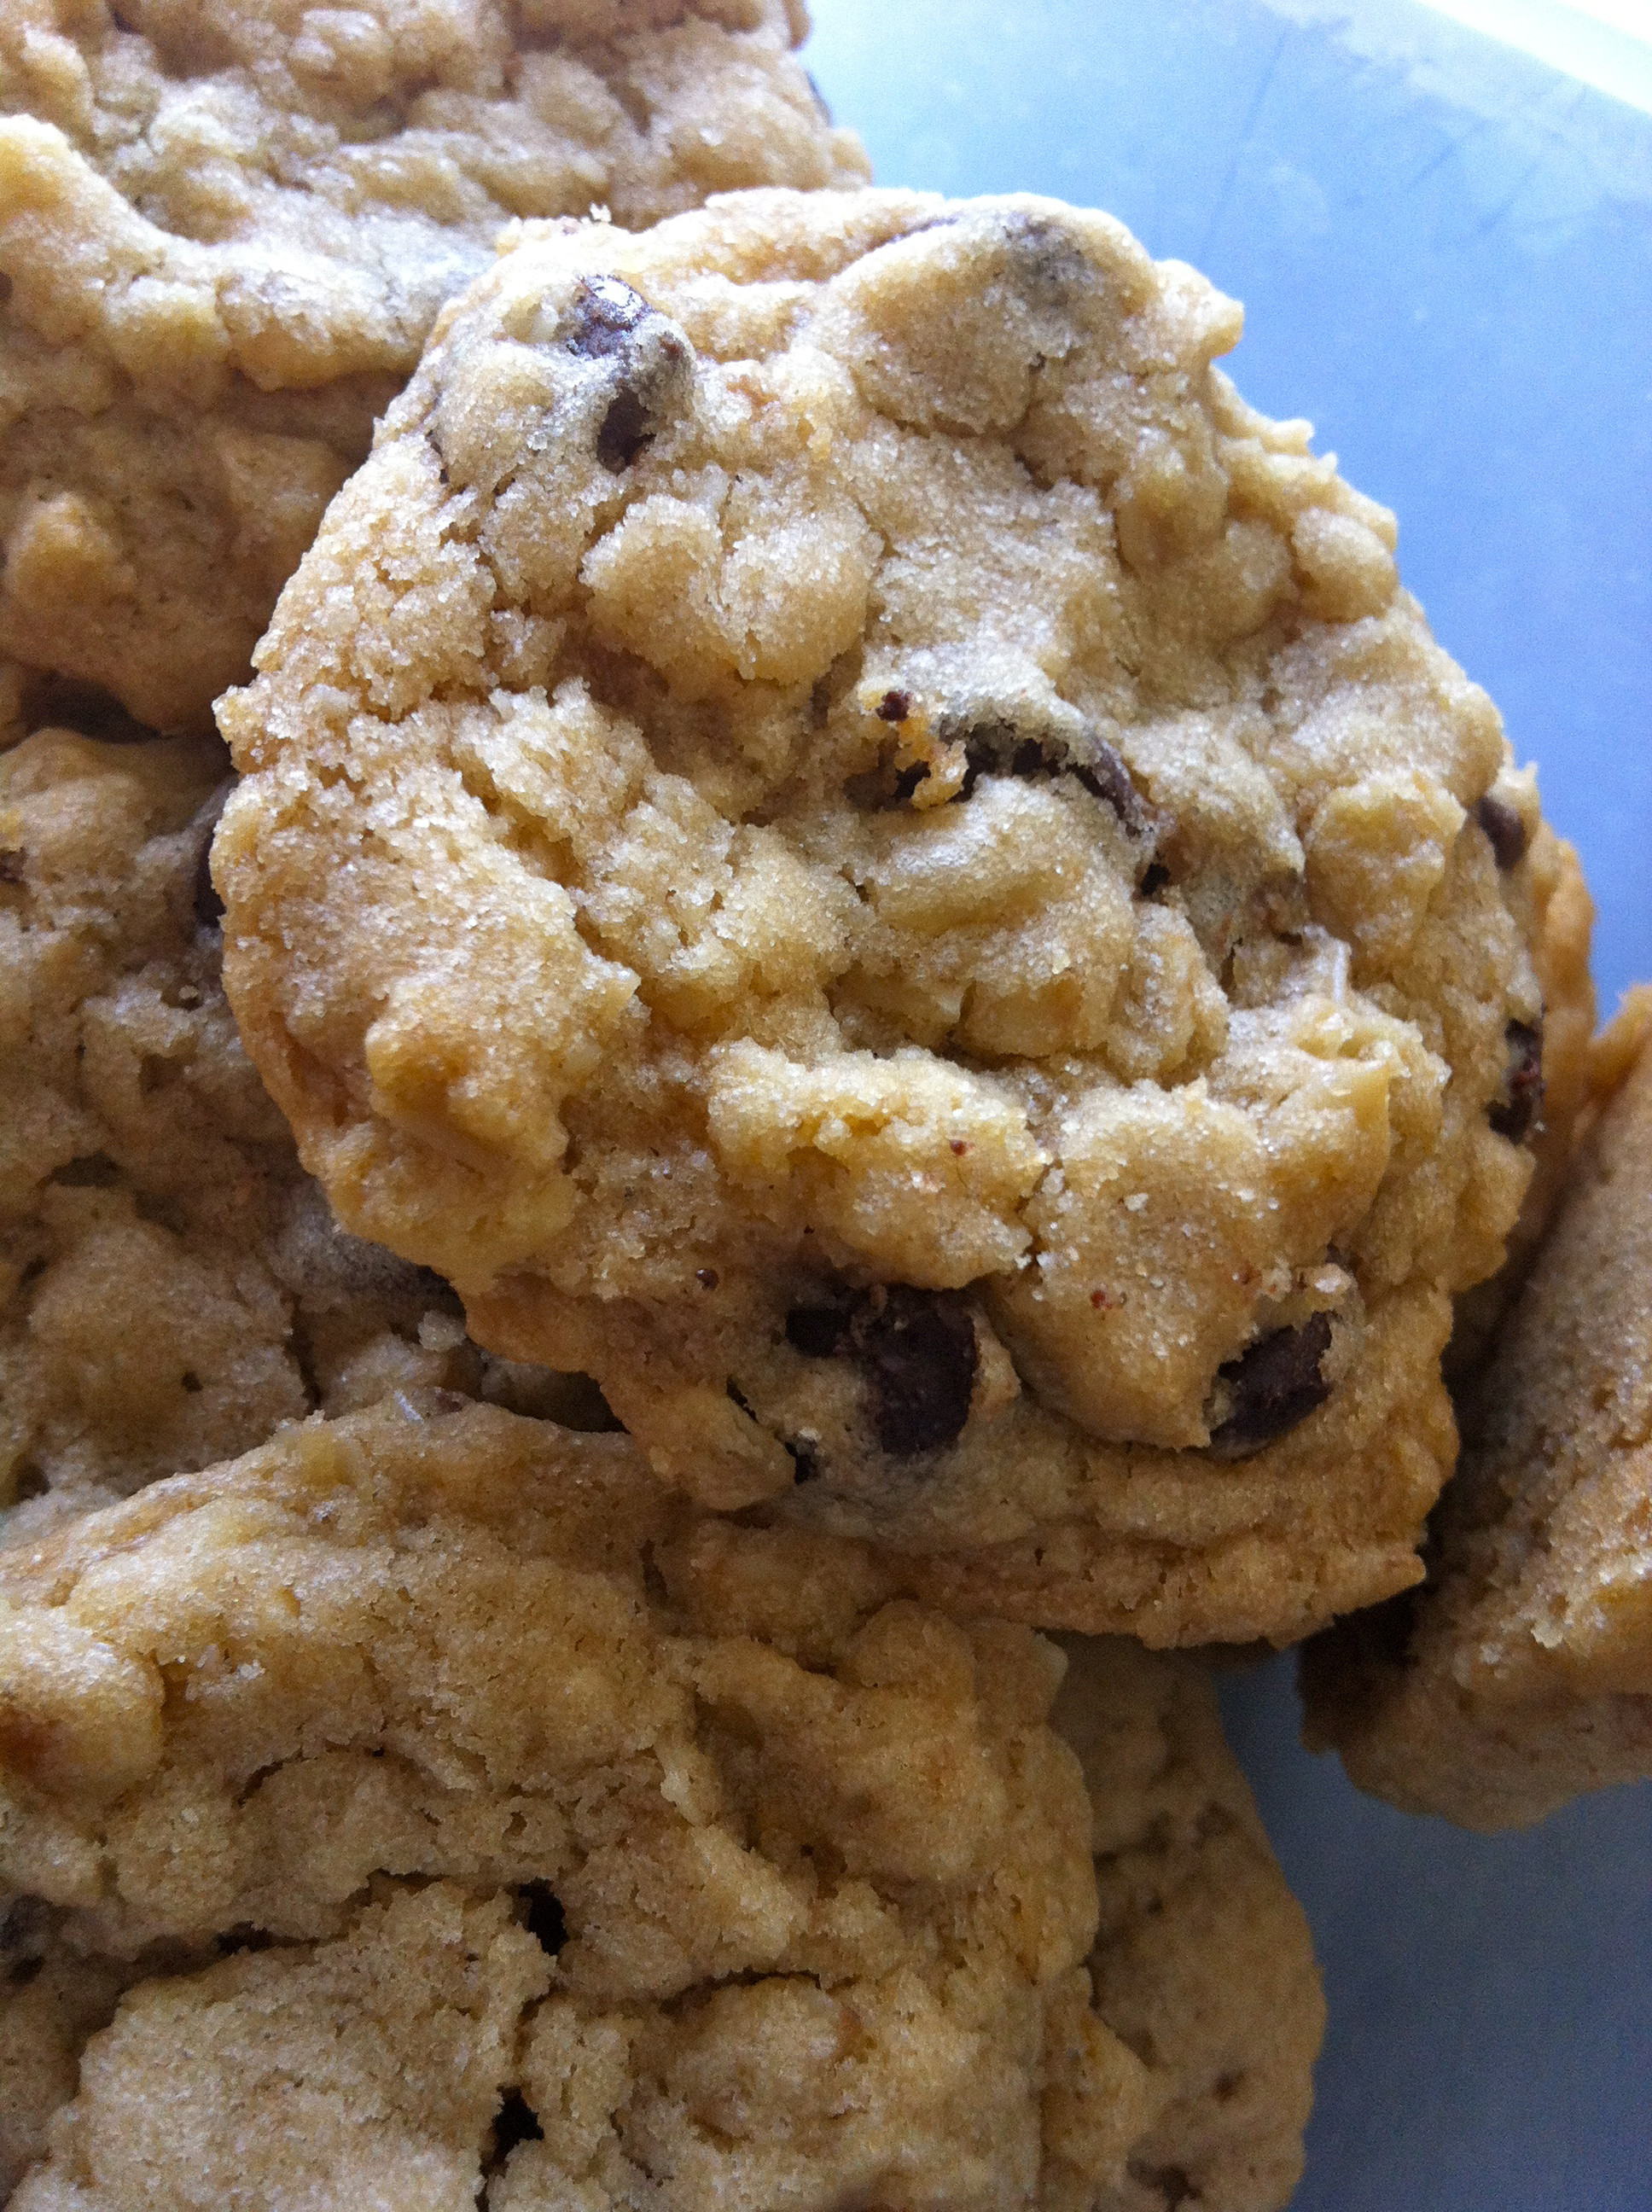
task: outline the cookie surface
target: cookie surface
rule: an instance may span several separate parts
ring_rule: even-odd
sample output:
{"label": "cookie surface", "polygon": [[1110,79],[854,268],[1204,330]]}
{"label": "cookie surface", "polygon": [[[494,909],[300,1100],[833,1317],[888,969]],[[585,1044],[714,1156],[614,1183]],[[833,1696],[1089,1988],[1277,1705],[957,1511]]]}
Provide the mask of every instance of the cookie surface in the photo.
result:
{"label": "cookie surface", "polygon": [[806,24],[793,0],[385,0],[353,9],[272,9],[262,0],[16,0],[0,20],[0,647],[31,672],[27,727],[58,718],[61,683],[96,689],[155,727],[207,726],[215,693],[244,677],[252,647],[331,495],[366,453],[374,416],[412,368],[438,307],[488,263],[499,228],[517,216],[582,215],[605,204],[619,223],[642,225],[732,185],[853,184],[865,170],[857,143],[829,125],[791,49]]}
{"label": "cookie surface", "polygon": [[[468,2205],[486,2165],[492,2204],[685,2205],[1133,2205],[1130,2158],[1210,2099],[1187,2034],[1151,2049],[1142,2024],[1183,2005],[1162,1936],[1139,1941],[1138,1920],[1197,1921],[1196,1838],[1177,1835],[1176,1811],[1232,1798],[1232,1762],[1141,1654],[1094,1654],[1079,1684],[1088,1778],[1047,1723],[1063,1661],[1027,1629],[951,1623],[896,1595],[889,1568],[862,1547],[703,1518],[653,1482],[629,1439],[581,1437],[484,1407],[420,1413],[404,1405],[301,1427],[231,1467],[176,1479],[0,1558],[0,1634],[5,1638],[0,1885],[57,1916],[57,1946],[120,1961],[159,1942],[240,1951],[189,1978],[145,1981],[93,2043],[19,2206],[217,2203],[234,2161],[254,2155],[261,2203],[319,2172],[431,2176],[422,2203]],[[1094,1849],[1118,1891],[1098,1938]],[[1086,1959],[1124,2025],[1092,2006]]]}
{"label": "cookie surface", "polygon": [[1210,1676],[1196,1661],[1149,1654],[1129,1640],[1063,1638],[1069,1665],[1051,1720],[1078,1753],[1090,1784],[1101,1924],[1089,1963],[1098,2014],[1151,2068],[1162,2097],[1151,2130],[1138,2142],[1107,2212],[1170,2212],[1187,2203],[1223,2212],[1266,2212],[1287,2202],[1303,2171],[1303,2137],[1326,2012],[1309,1929],[1269,1846],[1244,1778],[1225,1744]]}
{"label": "cookie surface", "polygon": [[534,231],[459,304],[277,611],[254,686],[221,708],[245,781],[218,836],[229,986],[246,1040],[344,1220],[453,1280],[482,1342],[595,1375],[656,1466],[722,1505],[777,1499],[777,1511],[928,1557],[950,1602],[1158,1642],[1291,1634],[1415,1578],[1414,1541],[1455,1449],[1437,1366],[1452,1296],[1495,1269],[1529,1175],[1543,1018],[1521,879],[1539,816],[1487,701],[1438,649],[1394,579],[1392,521],[1308,453],[1306,427],[1263,422],[1210,366],[1238,334],[1238,311],[1179,264],[1156,267],[1110,219],[1032,199],[967,204],[878,192],[742,195],[647,234]]}
{"label": "cookie surface", "polygon": [[514,1376],[466,1344],[456,1300],[433,1275],[339,1231],[240,1045],[221,987],[219,905],[206,871],[207,844],[231,774],[221,745],[205,738],[118,744],[44,730],[0,758],[0,1528],[34,1524],[49,1513],[250,1449],[283,1420],[362,1405],[398,1387],[437,1385],[502,1394],[555,1389],[549,1378]]}
{"label": "cookie surface", "polygon": [[1402,1806],[1485,1829],[1530,1824],[1582,1790],[1652,1775],[1652,1548],[1646,1518],[1652,1471],[1652,994],[1642,989],[1600,1043],[1595,1085],[1610,1101],[1579,1152],[1552,1230],[1469,1398],[1464,1459],[1436,1514],[1428,1588],[1311,1644],[1303,1658],[1309,1738],[1314,1748],[1336,1748],[1357,1784]]}

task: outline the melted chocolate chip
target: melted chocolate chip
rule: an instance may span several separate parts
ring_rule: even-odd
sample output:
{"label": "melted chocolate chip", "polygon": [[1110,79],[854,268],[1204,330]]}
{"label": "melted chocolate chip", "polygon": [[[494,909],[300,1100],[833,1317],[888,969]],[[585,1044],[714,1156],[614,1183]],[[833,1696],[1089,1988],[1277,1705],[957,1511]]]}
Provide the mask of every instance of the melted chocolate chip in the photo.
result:
{"label": "melted chocolate chip", "polygon": [[1532,1128],[1542,1104],[1545,1088],[1542,1069],[1542,1027],[1513,1020],[1505,1032],[1509,1054],[1504,1097],[1490,1108],[1488,1117],[1492,1130],[1515,1144],[1523,1141]]}
{"label": "melted chocolate chip", "polygon": [[581,282],[574,300],[571,327],[566,343],[568,351],[583,359],[608,357],[624,351],[631,337],[650,312],[647,302],[635,289],[612,276],[598,276]]}
{"label": "melted chocolate chip", "polygon": [[0,848],[0,884],[15,886],[21,885],[25,882],[26,854],[21,848]]}
{"label": "melted chocolate chip", "polygon": [[961,1432],[967,1420],[979,1356],[973,1322],[966,1311],[919,1291],[898,1285],[889,1291],[881,1311],[869,1317],[860,1330],[857,1352],[868,1370],[872,1388],[873,1425],[881,1449],[894,1455],[908,1455],[948,1444]]}
{"label": "melted chocolate chip", "polygon": [[611,474],[622,473],[657,434],[647,403],[635,388],[623,386],[612,401],[598,430],[596,451],[600,465]]}
{"label": "melted chocolate chip", "polygon": [[550,1885],[541,1880],[522,1885],[517,1893],[524,1906],[524,1925],[549,1956],[556,1957],[568,1939],[564,1911]]}
{"label": "melted chocolate chip", "polygon": [[1330,1316],[1320,1312],[1298,1328],[1281,1328],[1265,1336],[1218,1370],[1230,1394],[1230,1414],[1212,1433],[1210,1449],[1218,1458],[1236,1459],[1249,1455],[1292,1430],[1330,1395],[1331,1385],[1320,1372],[1331,1340]]}
{"label": "melted chocolate chip", "polygon": [[[565,344],[580,359],[616,362],[618,380],[597,434],[596,448],[598,463],[612,475],[623,472],[659,433],[673,375],[689,357],[683,340],[634,289],[612,277],[597,276],[582,282],[576,295]],[[656,326],[653,344],[639,343],[646,325]]]}
{"label": "melted chocolate chip", "polygon": [[1169,884],[1170,879],[1169,868],[1157,860],[1151,863],[1143,874],[1140,884],[1141,895],[1145,898],[1151,898]]}
{"label": "melted chocolate chip", "polygon": [[1139,836],[1148,828],[1147,816],[1122,757],[1105,740],[1092,739],[1082,753],[1071,750],[1061,739],[1024,734],[1002,721],[978,725],[963,733],[968,767],[959,795],[968,798],[982,774],[1006,774],[1021,781],[1071,775],[1090,793],[1110,806],[1128,834]]}
{"label": "melted chocolate chip", "polygon": [[829,1305],[802,1306],[792,1310],[786,1317],[785,1330],[787,1340],[795,1350],[810,1358],[829,1358],[847,1348],[853,1310],[847,1301]]}
{"label": "melted chocolate chip", "polygon": [[848,1294],[835,1304],[795,1308],[787,1317],[786,1335],[794,1348],[810,1357],[848,1357],[860,1367],[868,1384],[872,1424],[881,1449],[895,1456],[908,1456],[951,1443],[967,1421],[979,1356],[973,1321],[962,1306],[907,1285],[893,1285],[883,1290]]}
{"label": "melted chocolate chip", "polygon": [[795,1485],[800,1486],[815,1480],[821,1471],[815,1448],[806,1441],[781,1439],[793,1463]]}
{"label": "melted chocolate chip", "polygon": [[1525,824],[1515,807],[1489,792],[1479,801],[1475,810],[1476,818],[1491,843],[1498,868],[1506,872],[1515,867],[1525,855],[1527,842]]}
{"label": "melted chocolate chip", "polygon": [[892,689],[884,693],[875,711],[878,717],[884,721],[896,724],[902,722],[910,716],[913,703],[910,693],[904,690]]}

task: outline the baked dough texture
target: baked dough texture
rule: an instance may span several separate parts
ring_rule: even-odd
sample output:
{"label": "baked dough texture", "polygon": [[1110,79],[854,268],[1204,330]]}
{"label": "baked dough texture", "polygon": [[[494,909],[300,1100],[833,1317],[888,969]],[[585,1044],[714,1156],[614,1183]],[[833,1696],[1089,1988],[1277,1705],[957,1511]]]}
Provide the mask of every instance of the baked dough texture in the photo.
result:
{"label": "baked dough texture", "polygon": [[1068,1667],[1051,1719],[1078,1754],[1090,1785],[1101,1924],[1089,1962],[1098,2014],[1157,2073],[1166,2093],[1151,2130],[1138,2142],[1108,2212],[1174,2212],[1182,2204],[1254,2212],[1286,2203],[1303,2170],[1303,2138],[1326,2013],[1307,1923],[1272,1853],[1244,1777],[1226,1747],[1208,1673],[1195,1659],[1147,1653],[1133,1641],[1063,1637]]}
{"label": "baked dough texture", "polygon": [[1580,1791],[1652,1775],[1652,992],[1642,988],[1596,1045],[1592,1079],[1601,1115],[1578,1153],[1561,1208],[1523,1291],[1467,1402],[1464,1459],[1437,1511],[1427,1589],[1339,1629],[1307,1648],[1303,1668],[1310,1747],[1336,1749],[1358,1785],[1413,1811],[1436,1813],[1479,1830],[1532,1824]]}
{"label": "baked dough texture", "polygon": [[0,759],[0,1532],[20,1533],[49,1516],[251,1448],[286,1419],[363,1405],[396,1388],[438,1385],[499,1395],[526,1410],[572,1412],[570,1387],[489,1360],[466,1341],[458,1303],[436,1277],[338,1230],[240,1044],[221,986],[218,903],[206,871],[207,846],[231,773],[221,744],[204,737],[117,745],[63,730],[39,732]]}
{"label": "baked dough texture", "polygon": [[1540,1105],[1528,1139],[1535,1167],[1508,1243],[1507,1258],[1496,1274],[1457,1298],[1443,1370],[1454,1391],[1466,1386],[1490,1350],[1498,1323],[1527,1275],[1565,1182],[1575,1146],[1588,1129],[1598,1103],[1591,1082],[1592,1048],[1598,1006],[1589,964],[1594,910],[1576,849],[1541,822],[1529,846],[1529,865],[1508,880],[1522,932],[1529,945],[1544,1004]]}
{"label": "baked dough texture", "polygon": [[[1211,2178],[1208,2202],[1238,2211],[1284,2202],[1320,2019],[1313,1962],[1196,1676],[1131,1650],[1081,1655],[1079,1761],[1048,1724],[1063,1658],[1026,1628],[950,1622],[897,1595],[887,1565],[859,1546],[703,1517],[654,1482],[629,1438],[586,1437],[438,1395],[295,1428],[232,1466],[166,1482],[0,1557],[0,1882],[26,1911],[52,1916],[51,1954],[130,1963],[159,1943],[230,1954],[187,1976],[145,1976],[91,2044],[14,2208],[298,2203],[325,2181],[329,2201],[468,2207],[485,2175],[489,2207],[981,2206],[1155,2208],[1181,2201],[1165,2164]],[[1269,1968],[1291,2023],[1264,2022],[1230,1982],[1266,1929],[1288,1959]]]}
{"label": "baked dough texture", "polygon": [[31,675],[26,726],[55,720],[88,689],[154,727],[209,726],[211,698],[246,674],[252,647],[332,494],[367,453],[374,418],[411,370],[439,306],[487,264],[499,227],[515,216],[582,215],[605,204],[619,223],[641,226],[733,185],[853,184],[866,168],[857,141],[831,126],[791,49],[807,27],[799,0],[369,0],[336,8],[275,0],[6,0],[0,30],[0,646]]}
{"label": "baked dough texture", "polygon": [[1265,422],[1210,364],[1239,334],[1239,310],[1181,264],[1154,265],[1116,222],[1050,201],[740,194],[634,238],[600,226],[532,228],[456,306],[276,611],[255,684],[220,708],[245,781],[224,814],[213,865],[228,903],[227,979],[247,1043],[343,1221],[453,1281],[480,1342],[595,1376],[656,1468],[718,1507],[750,1506],[900,1549],[948,1604],[1157,1643],[1295,1635],[1416,1578],[1415,1543],[1455,1449],[1438,1366],[1454,1296],[1496,1269],[1531,1171],[1543,1014],[1532,956],[1536,788],[1511,766],[1494,708],[1438,648],[1394,576],[1392,520],[1309,452],[1307,425]]}

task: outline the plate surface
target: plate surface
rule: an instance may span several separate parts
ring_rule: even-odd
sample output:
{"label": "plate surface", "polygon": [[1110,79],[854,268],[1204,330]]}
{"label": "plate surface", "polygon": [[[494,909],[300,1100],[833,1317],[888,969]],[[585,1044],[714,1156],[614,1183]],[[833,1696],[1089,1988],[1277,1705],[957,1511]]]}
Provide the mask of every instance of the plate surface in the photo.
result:
{"label": "plate surface", "polygon": [[[810,65],[838,118],[861,131],[881,181],[961,193],[1027,189],[1110,209],[1157,255],[1190,259],[1248,307],[1248,334],[1229,365],[1246,397],[1275,416],[1307,416],[1352,482],[1399,513],[1401,569],[1442,641],[1500,704],[1517,753],[1539,763],[1549,815],[1580,847],[1600,910],[1594,966],[1605,1012],[1652,960],[1652,115],[1406,0],[817,0]],[[1230,1729],[1290,1878],[1309,1911],[1332,2014],[1297,2212],[1648,2212],[1652,2206],[1652,1785],[1594,1796],[1524,1834],[1481,1839],[1357,1796],[1334,1761],[1302,1753],[1288,1659],[1231,1678],[1224,1689]]]}

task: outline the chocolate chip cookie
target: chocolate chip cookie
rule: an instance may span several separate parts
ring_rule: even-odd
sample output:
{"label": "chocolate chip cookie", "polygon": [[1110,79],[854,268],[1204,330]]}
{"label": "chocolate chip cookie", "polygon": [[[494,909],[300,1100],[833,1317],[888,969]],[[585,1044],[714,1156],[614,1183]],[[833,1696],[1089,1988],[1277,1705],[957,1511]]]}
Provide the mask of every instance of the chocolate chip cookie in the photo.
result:
{"label": "chocolate chip cookie", "polygon": [[948,1603],[1157,1642],[1291,1636],[1416,1578],[1415,1542],[1455,1449],[1438,1366],[1454,1297],[1496,1269],[1531,1173],[1545,1017],[1532,957],[1536,790],[1512,769],[1495,709],[1435,644],[1394,574],[1393,521],[1309,451],[1308,428],[1256,416],[1212,364],[1238,337],[1239,310],[1181,264],[1155,265],[1111,219],[1046,201],[769,192],[737,196],[632,239],[604,227],[533,228],[456,306],[278,608],[253,685],[220,709],[245,780],[216,842],[230,991],[250,1048],[345,1223],[452,1279],[483,1343],[595,1376],[658,1469],[701,1496],[896,1547]]}
{"label": "chocolate chip cookie", "polygon": [[[1177,1951],[1221,1929],[1202,1972],[1244,1949],[1220,1869],[1224,1830],[1249,1832],[1241,1784],[1208,1721],[1208,1694],[1134,1653],[1092,1655],[1073,1693],[1087,1772],[1047,1723],[1063,1659],[1025,1628],[950,1622],[900,1596],[887,1563],[857,1545],[701,1516],[653,1481],[636,1447],[434,1397],[297,1428],[233,1466],[164,1483],[0,1557],[5,1700],[0,1741],[0,1885],[51,1920],[53,1952],[123,1961],[161,1942],[234,1954],[185,1978],[145,1978],[81,2057],[78,2087],[14,2206],[123,2206],[161,2187],[172,2204],[211,2203],[252,2170],[264,2199],[368,2174],[383,2200],[467,2206],[485,2173],[492,2206],[1049,2206],[1136,2204],[1166,2142],[1198,2154],[1190,2110],[1222,2102],[1205,2062],[1217,2044],[1266,2086],[1278,2130],[1299,2130],[1318,1993],[1299,1942],[1279,1979],[1311,2032],[1297,2077],[1283,2084],[1242,1996],[1190,2005]],[[1290,1945],[1296,1931],[1275,1871],[1266,1907]],[[1211,2197],[1235,2207],[1282,2202],[1278,2192]]]}
{"label": "chocolate chip cookie", "polygon": [[1357,1784],[1404,1807],[1483,1829],[1531,1824],[1578,1792],[1652,1773],[1652,993],[1642,988],[1596,1048],[1594,1090],[1604,1109],[1580,1149],[1559,1212],[1526,1285],[1467,1401],[1465,1457],[1436,1513],[1427,1589],[1339,1628],[1304,1654],[1309,1739],[1314,1748],[1336,1748]]}
{"label": "chocolate chip cookie", "polygon": [[13,1534],[68,1504],[95,1500],[261,1443],[282,1420],[361,1405],[396,1388],[435,1385],[494,1394],[531,1410],[575,1411],[570,1386],[488,1360],[466,1341],[458,1301],[434,1275],[340,1231],[240,1045],[221,985],[220,904],[207,871],[208,843],[232,773],[221,745],[207,737],[115,744],[63,730],[39,732],[0,760],[0,1526],[14,1508]]}
{"label": "chocolate chip cookie", "polygon": [[64,681],[160,728],[208,727],[214,694],[245,676],[252,647],[332,494],[366,453],[374,417],[411,370],[439,306],[483,267],[507,220],[610,210],[616,222],[640,226],[734,185],[852,184],[865,173],[859,144],[831,126],[791,49],[806,26],[799,0],[381,0],[347,8],[270,6],[258,0],[9,0],[0,23],[0,647],[30,673],[27,727],[61,718]]}

